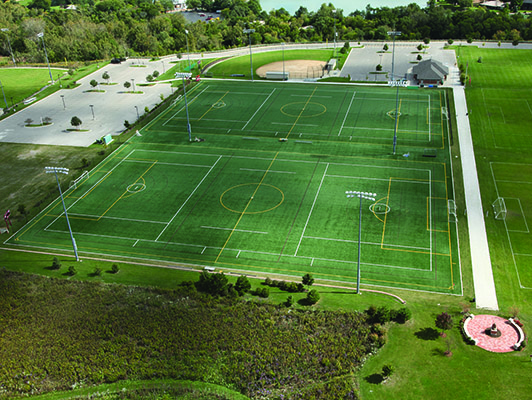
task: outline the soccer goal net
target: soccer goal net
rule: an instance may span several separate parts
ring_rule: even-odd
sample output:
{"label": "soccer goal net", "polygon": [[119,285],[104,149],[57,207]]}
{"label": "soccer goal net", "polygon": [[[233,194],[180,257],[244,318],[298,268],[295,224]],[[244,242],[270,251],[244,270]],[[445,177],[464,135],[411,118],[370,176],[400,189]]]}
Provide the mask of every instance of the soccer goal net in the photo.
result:
{"label": "soccer goal net", "polygon": [[448,210],[449,222],[457,222],[456,204],[454,200],[448,200]]}
{"label": "soccer goal net", "polygon": [[504,220],[506,219],[507,211],[506,205],[503,197],[498,197],[492,204],[495,219],[500,220]]}
{"label": "soccer goal net", "polygon": [[70,183],[70,188],[72,188],[76,189],[79,184],[81,184],[84,180],[89,179],[89,173],[88,171],[84,171],[79,177]]}

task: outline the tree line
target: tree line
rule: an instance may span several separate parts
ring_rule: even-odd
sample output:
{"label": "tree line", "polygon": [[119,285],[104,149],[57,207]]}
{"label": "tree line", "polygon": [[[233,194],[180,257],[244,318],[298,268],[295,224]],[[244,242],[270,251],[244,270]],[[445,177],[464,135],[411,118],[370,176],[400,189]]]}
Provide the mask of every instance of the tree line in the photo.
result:
{"label": "tree line", "polygon": [[[340,41],[389,40],[388,30],[402,31],[401,40],[448,39],[508,40],[513,42],[532,39],[532,20],[520,13],[515,13],[521,3],[514,0],[503,11],[493,11],[480,7],[471,7],[471,0],[458,0],[444,6],[432,0],[423,8],[416,4],[391,8],[387,7],[375,8],[368,5],[364,10],[355,11],[347,15],[331,3],[322,5],[316,12],[302,6],[292,15],[283,8],[267,12],[262,9],[258,0],[188,0],[189,7],[208,12],[220,11],[220,20],[188,22],[180,12],[170,12],[174,7],[170,0],[58,0],[34,0],[26,7],[12,0],[0,3],[0,54],[10,58],[10,44],[17,62],[45,62],[42,40],[44,40],[50,62],[99,60],[112,57],[157,56],[185,52],[188,44],[190,51],[199,52],[237,47],[248,44],[248,36],[242,32],[248,27],[256,31],[250,34],[251,44],[266,44],[288,42],[333,41],[335,26]],[[67,10],[60,7],[74,1],[76,10]],[[43,39],[36,35],[44,31]]]}

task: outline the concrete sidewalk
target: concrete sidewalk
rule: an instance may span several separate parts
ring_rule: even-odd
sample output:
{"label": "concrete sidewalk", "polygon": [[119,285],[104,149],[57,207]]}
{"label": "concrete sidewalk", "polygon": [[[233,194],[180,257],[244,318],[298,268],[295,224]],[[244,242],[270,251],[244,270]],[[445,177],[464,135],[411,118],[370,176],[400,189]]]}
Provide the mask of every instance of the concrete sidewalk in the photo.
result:
{"label": "concrete sidewalk", "polygon": [[[470,243],[472,270],[475,295],[477,308],[493,310],[498,310],[498,304],[485,225],[476,165],[468,115],[468,111],[464,87],[456,84],[453,89],[456,109],[458,114],[456,115],[462,165]],[[458,68],[451,73],[459,74]]]}

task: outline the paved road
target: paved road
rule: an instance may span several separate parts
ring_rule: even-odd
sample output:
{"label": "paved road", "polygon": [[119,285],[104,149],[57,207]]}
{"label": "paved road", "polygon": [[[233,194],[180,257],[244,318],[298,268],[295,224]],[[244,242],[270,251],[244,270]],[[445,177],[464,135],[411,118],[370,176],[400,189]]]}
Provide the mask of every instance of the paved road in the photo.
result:
{"label": "paved road", "polygon": [[[151,62],[144,60],[145,67],[131,67],[140,61],[136,59],[131,59],[120,65],[110,64],[91,74],[79,80],[80,86],[74,89],[62,89],[5,119],[0,122],[0,142],[6,142],[78,146],[88,146],[106,134],[119,135],[124,129],[124,121],[134,122],[137,118],[137,106],[140,116],[144,111],[145,105],[152,109],[160,100],[160,94],[167,96],[173,91],[168,83],[163,83],[152,86],[138,86],[139,83],[145,83],[146,76],[156,70],[162,73],[165,69],[170,68],[169,60]],[[105,93],[86,92],[92,88],[89,83],[93,78],[99,82],[105,82],[101,75],[106,71],[110,74],[110,82],[116,82],[116,85],[99,85]],[[44,117],[52,118],[52,126],[26,128],[24,121],[30,117],[37,124]],[[81,129],[89,131],[74,132],[66,130],[73,128],[69,122],[73,116],[79,117],[82,121]],[[144,94],[125,94],[124,81],[135,81],[135,90]],[[64,106],[61,96],[64,96]]]}

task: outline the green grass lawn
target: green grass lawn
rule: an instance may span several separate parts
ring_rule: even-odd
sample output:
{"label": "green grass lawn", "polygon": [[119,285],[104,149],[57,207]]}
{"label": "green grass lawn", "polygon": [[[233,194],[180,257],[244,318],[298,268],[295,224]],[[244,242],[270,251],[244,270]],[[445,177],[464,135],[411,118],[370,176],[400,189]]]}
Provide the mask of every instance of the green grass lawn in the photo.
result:
{"label": "green grass lawn", "polygon": [[[9,106],[11,107],[12,103],[17,103],[29,97],[39,89],[47,84],[50,80],[49,72],[47,68],[5,68],[0,70],[0,77]],[[59,75],[64,74],[65,70],[55,69],[51,69],[55,81]],[[2,108],[5,108],[4,99],[0,97],[0,104],[2,104]]]}

